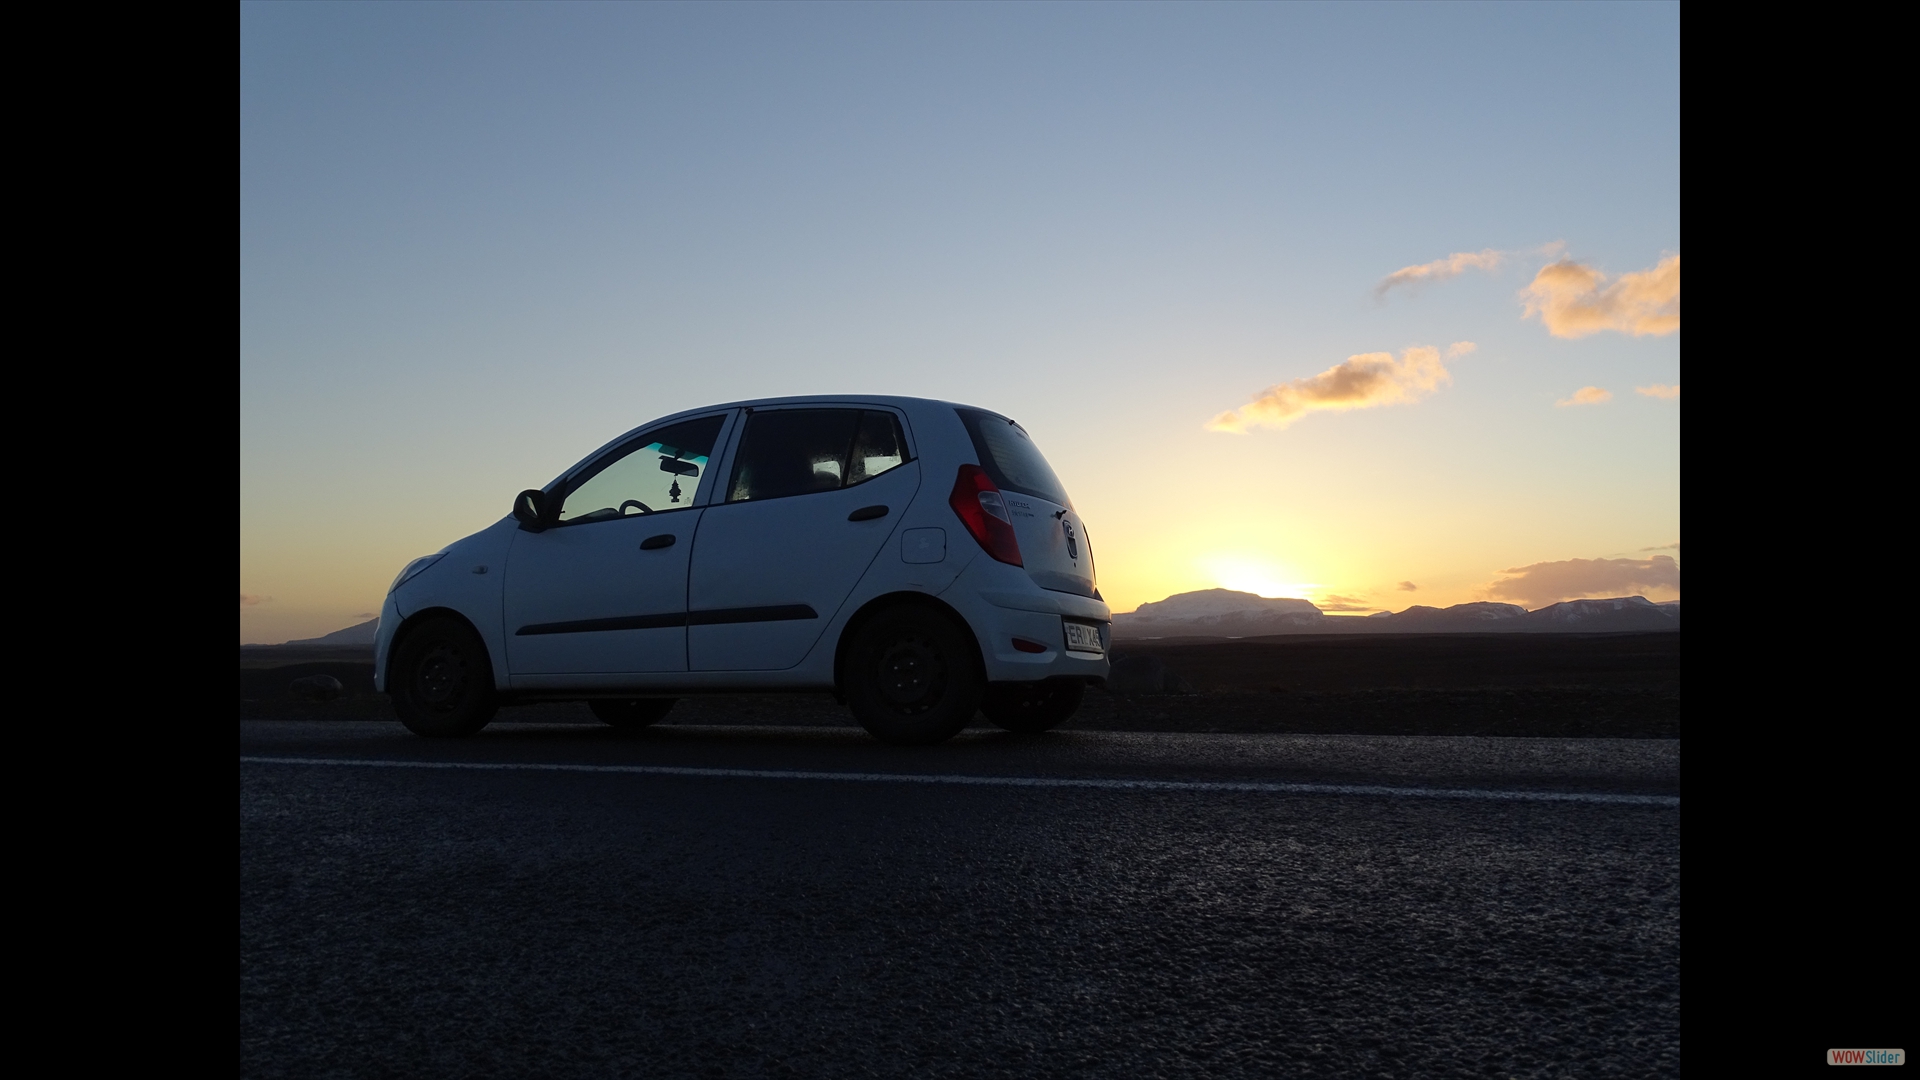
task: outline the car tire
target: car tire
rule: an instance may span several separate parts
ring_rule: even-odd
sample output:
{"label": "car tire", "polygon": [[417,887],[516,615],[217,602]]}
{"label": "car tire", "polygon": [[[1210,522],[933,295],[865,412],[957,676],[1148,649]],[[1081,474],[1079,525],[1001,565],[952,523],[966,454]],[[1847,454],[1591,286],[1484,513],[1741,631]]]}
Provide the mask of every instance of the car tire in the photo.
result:
{"label": "car tire", "polygon": [[850,643],[843,672],[843,693],[858,722],[877,739],[895,745],[931,745],[945,741],[963,729],[978,709],[985,685],[970,632],[943,613],[920,607],[901,607],[883,611],[861,626]]}
{"label": "car tire", "polygon": [[390,695],[401,722],[413,733],[427,737],[461,737],[478,733],[493,717],[498,707],[491,664],[484,642],[468,624],[456,618],[435,617],[410,628],[397,649],[390,676]]}
{"label": "car tire", "polygon": [[1024,734],[1035,734],[1052,729],[1073,716],[1083,700],[1085,683],[1072,679],[1052,679],[1040,682],[1004,683],[989,685],[979,709],[990,721],[1007,731]]}
{"label": "car tire", "polygon": [[622,731],[638,730],[650,726],[665,717],[676,703],[676,699],[666,698],[647,698],[626,700],[598,699],[589,701],[588,705],[595,717],[607,724]]}

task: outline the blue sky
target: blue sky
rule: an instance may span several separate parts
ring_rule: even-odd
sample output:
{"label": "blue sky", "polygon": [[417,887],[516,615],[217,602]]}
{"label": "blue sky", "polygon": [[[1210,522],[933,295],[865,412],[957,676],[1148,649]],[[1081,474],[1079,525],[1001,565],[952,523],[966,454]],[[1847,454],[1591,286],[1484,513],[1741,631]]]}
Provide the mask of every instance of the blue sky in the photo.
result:
{"label": "blue sky", "polygon": [[[1634,386],[1679,384],[1679,333],[1554,336],[1517,298],[1540,268],[1561,257],[1617,279],[1679,253],[1678,5],[370,5],[243,4],[241,11],[241,574],[243,642],[323,633],[373,608],[398,564],[499,518],[515,490],[542,483],[609,437],[660,414],[724,399],[861,390],[953,398],[1005,411],[1034,431],[1101,540],[1102,582],[1119,607],[1248,577],[1386,607],[1481,598],[1504,569],[1559,560],[1634,557],[1678,539],[1678,402],[1635,394]],[[1451,381],[1418,401],[1305,416],[1283,429],[1207,432],[1207,419],[1354,355],[1474,342],[1446,365]],[[1509,253],[1498,268],[1376,298],[1374,286],[1399,268],[1484,249]],[[1587,385],[1612,392],[1604,405],[1556,406]]]}

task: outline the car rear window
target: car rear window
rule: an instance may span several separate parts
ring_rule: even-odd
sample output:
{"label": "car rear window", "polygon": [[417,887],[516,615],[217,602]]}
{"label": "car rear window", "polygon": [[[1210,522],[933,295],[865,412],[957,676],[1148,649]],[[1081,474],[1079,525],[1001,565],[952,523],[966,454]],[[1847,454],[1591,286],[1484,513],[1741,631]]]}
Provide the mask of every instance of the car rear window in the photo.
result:
{"label": "car rear window", "polygon": [[1065,507],[1072,505],[1061,483],[1026,431],[1013,421],[993,413],[974,409],[957,409],[958,413],[967,429],[983,468],[998,487],[1043,499]]}

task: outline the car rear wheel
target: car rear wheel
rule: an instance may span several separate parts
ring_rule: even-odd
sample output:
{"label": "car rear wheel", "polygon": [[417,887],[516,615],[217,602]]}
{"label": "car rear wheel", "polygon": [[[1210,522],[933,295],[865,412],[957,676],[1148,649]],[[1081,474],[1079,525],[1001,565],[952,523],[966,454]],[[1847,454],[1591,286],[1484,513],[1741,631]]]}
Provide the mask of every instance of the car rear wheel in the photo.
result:
{"label": "car rear wheel", "polygon": [[485,645],[476,632],[462,620],[442,617],[430,619],[409,630],[399,645],[393,666],[390,693],[401,722],[414,733],[425,737],[460,737],[475,734],[493,718],[498,706],[490,660]]}
{"label": "car rear wheel", "polygon": [[1046,731],[1066,721],[1077,711],[1083,699],[1085,684],[1078,680],[1055,679],[1040,682],[992,684],[988,687],[981,705],[981,712],[996,725],[1011,732],[1030,734]]}
{"label": "car rear wheel", "polygon": [[588,703],[591,710],[598,719],[615,728],[625,731],[645,728],[661,720],[676,703],[676,699],[666,698],[651,698],[627,700],[593,700]]}
{"label": "car rear wheel", "polygon": [[862,726],[878,740],[897,745],[929,745],[945,741],[963,729],[977,711],[985,686],[968,632],[942,613],[908,606],[882,612],[859,629],[849,647],[842,685],[849,705]]}

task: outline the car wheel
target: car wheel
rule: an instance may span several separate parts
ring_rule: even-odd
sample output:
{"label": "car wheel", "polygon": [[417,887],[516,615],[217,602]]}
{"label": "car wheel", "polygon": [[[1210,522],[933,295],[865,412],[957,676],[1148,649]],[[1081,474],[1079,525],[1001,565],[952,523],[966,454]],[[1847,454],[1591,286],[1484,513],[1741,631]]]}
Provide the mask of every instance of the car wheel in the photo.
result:
{"label": "car wheel", "polygon": [[402,724],[416,734],[429,737],[457,737],[475,734],[493,718],[498,706],[490,660],[483,640],[463,620],[435,617],[411,629],[398,647],[392,670],[391,697]]}
{"label": "car wheel", "polygon": [[850,646],[843,674],[843,689],[849,705],[862,726],[878,740],[897,745],[928,745],[945,741],[965,727],[979,707],[984,685],[969,632],[941,613],[907,606],[882,612],[860,628]]}
{"label": "car wheel", "polygon": [[995,684],[988,687],[981,704],[981,712],[996,725],[1011,732],[1030,734],[1044,732],[1066,721],[1077,711],[1083,699],[1085,683],[1070,679],[1054,679],[1040,682]]}
{"label": "car wheel", "polygon": [[676,699],[666,698],[650,698],[627,700],[591,700],[588,704],[594,715],[608,725],[624,731],[645,728],[661,720],[676,703]]}

